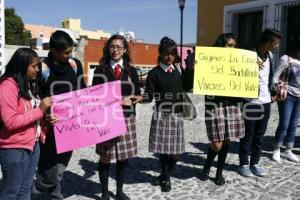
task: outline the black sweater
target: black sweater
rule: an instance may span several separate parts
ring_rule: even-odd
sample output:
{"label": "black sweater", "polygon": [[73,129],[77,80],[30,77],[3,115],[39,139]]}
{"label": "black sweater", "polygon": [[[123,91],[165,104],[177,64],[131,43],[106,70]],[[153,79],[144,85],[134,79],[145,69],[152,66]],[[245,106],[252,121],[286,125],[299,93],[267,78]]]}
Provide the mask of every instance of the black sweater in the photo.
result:
{"label": "black sweater", "polygon": [[160,66],[157,66],[151,70],[147,76],[145,92],[143,95],[143,102],[151,102],[154,98],[156,103],[156,107],[157,111],[162,112],[173,112],[177,113],[182,112],[182,82],[181,75],[176,66],[174,66],[175,70],[170,74],[164,71]]}
{"label": "black sweater", "polygon": [[238,97],[234,97],[216,96],[209,96],[205,95],[205,108],[211,110],[215,109],[216,107],[233,106],[238,106],[239,104],[239,103],[243,102],[243,99]]}
{"label": "black sweater", "polygon": [[[121,81],[121,88],[122,96],[125,97],[132,95],[141,95],[140,87],[139,84],[139,80],[136,69],[134,67],[130,66],[125,66],[122,70],[120,79]],[[111,66],[110,65],[106,65],[104,66],[98,66],[94,72],[94,76],[93,80],[92,85],[96,85],[105,83],[105,81],[109,82],[116,81],[117,79],[113,70]],[[124,114],[125,117],[129,117],[131,115],[135,115],[135,105],[131,105],[133,106],[123,106],[123,110]],[[108,80],[105,80],[104,79],[96,75],[103,75],[108,78],[106,79]]]}
{"label": "black sweater", "polygon": [[[48,96],[56,95],[84,88],[86,87],[86,85],[82,76],[83,72],[82,65],[80,61],[76,59],[74,59],[77,65],[77,75],[74,70],[70,65],[69,63],[58,63],[54,62],[53,57],[50,52],[45,62],[50,70],[50,72],[49,76],[47,80],[43,80],[41,73],[41,69],[40,72],[39,78],[40,86],[40,95],[42,98]],[[65,84],[67,83],[63,83],[61,82],[67,82],[71,84],[69,85]]]}
{"label": "black sweater", "polygon": [[[42,78],[42,70],[40,70],[39,77],[38,76],[40,89],[39,93],[41,98],[49,96],[56,95],[84,88],[87,87],[85,83],[82,76],[83,72],[82,65],[80,61],[76,59],[74,59],[76,63],[77,67],[77,75],[74,70],[69,63],[58,63],[54,62],[53,57],[50,52],[47,59],[44,61],[50,70],[49,76],[46,81]],[[55,146],[54,137],[54,131],[53,127],[47,130],[51,132],[48,135],[47,133],[46,142],[54,146]],[[50,148],[54,148],[51,145]],[[69,85],[65,83],[71,84]]]}

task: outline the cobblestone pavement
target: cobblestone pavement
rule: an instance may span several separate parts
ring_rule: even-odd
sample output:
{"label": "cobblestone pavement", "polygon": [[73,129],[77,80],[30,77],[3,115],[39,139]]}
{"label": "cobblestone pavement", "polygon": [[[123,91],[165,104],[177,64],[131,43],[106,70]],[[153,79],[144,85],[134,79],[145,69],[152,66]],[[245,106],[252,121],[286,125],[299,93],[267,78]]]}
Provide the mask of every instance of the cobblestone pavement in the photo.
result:
{"label": "cobblestone pavement", "polygon": [[[198,118],[192,121],[185,121],[185,134],[186,152],[183,156],[171,175],[172,189],[170,193],[161,193],[159,186],[155,186],[154,183],[159,172],[159,163],[157,158],[148,152],[148,140],[150,124],[152,112],[152,104],[138,106],[137,124],[138,140],[138,150],[139,152],[138,157],[130,159],[126,176],[127,180],[124,186],[124,191],[134,200],[152,199],[159,200],[192,200],[209,199],[213,200],[222,199],[234,200],[249,199],[269,200],[273,199],[300,200],[300,163],[293,163],[283,159],[283,163],[277,164],[270,159],[272,154],[272,143],[278,122],[277,104],[273,104],[271,117],[268,129],[264,139],[263,153],[260,164],[267,170],[267,176],[263,178],[256,177],[248,178],[241,177],[236,171],[239,163],[238,156],[238,141],[232,142],[224,172],[224,176],[226,180],[225,186],[217,186],[212,181],[215,175],[216,167],[216,160],[210,174],[211,180],[204,182],[200,181],[197,177],[202,169],[206,156],[205,152],[208,146],[208,142],[206,134],[204,120],[203,98],[198,96],[192,96],[192,101],[198,105]],[[62,185],[64,197],[68,200],[78,200],[101,199],[101,192],[97,170],[97,163],[98,157],[95,153],[95,147],[89,147],[74,151],[72,159],[65,173]],[[109,183],[109,189],[111,192],[111,199],[115,199],[115,165],[112,164]],[[295,147],[295,153],[300,157],[300,138],[298,129]]]}

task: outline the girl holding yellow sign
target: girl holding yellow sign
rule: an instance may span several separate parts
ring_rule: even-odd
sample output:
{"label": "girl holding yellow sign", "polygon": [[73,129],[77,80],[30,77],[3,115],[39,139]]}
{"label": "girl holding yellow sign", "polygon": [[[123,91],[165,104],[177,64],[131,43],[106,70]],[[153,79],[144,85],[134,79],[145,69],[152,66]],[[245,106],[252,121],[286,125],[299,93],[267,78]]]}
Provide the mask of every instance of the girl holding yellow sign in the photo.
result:
{"label": "girl holding yellow sign", "polygon": [[[218,155],[217,171],[216,173],[215,184],[220,185],[225,185],[225,180],[222,174],[223,169],[228,152],[229,148],[229,142],[234,139],[240,138],[244,136],[244,120],[243,120],[239,104],[240,102],[240,98],[231,97],[209,96],[205,96],[205,121],[208,138],[211,142],[210,146],[208,147],[207,158],[203,169],[200,178],[201,180],[205,181],[209,179],[209,174],[211,165],[215,157]],[[221,47],[234,48],[236,45],[236,40],[234,35],[230,33],[222,33],[217,39],[213,46],[217,47]]]}

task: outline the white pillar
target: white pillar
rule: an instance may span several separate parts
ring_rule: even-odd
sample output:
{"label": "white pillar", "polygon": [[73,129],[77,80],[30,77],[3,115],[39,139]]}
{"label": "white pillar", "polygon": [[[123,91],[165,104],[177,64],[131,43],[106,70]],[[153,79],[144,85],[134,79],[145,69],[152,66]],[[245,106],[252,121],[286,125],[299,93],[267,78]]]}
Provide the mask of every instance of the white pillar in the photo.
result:
{"label": "white pillar", "polygon": [[272,0],[269,0],[268,6],[266,10],[268,12],[264,13],[266,14],[266,27],[264,28],[274,28],[275,11],[275,5],[276,1]]}

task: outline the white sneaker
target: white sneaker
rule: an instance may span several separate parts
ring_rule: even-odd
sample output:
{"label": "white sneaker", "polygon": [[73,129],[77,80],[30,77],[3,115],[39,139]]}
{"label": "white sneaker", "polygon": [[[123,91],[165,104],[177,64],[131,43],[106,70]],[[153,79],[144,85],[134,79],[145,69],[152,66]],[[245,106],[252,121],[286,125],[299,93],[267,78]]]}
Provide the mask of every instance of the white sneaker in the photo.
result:
{"label": "white sneaker", "polygon": [[276,149],[278,150],[274,150],[272,158],[273,161],[280,163],[281,161],[280,153],[280,149]]}
{"label": "white sneaker", "polygon": [[287,159],[293,162],[299,162],[299,158],[290,150],[286,150],[283,156]]}

